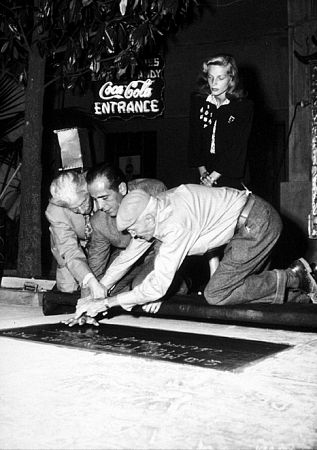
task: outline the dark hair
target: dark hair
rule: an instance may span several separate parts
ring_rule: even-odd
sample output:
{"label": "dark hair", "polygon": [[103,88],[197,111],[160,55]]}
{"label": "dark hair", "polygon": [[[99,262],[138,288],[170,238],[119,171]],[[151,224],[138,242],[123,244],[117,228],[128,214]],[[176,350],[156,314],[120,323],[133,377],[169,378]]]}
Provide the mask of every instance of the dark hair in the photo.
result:
{"label": "dark hair", "polygon": [[201,94],[210,95],[210,88],[208,82],[207,75],[209,66],[214,65],[225,67],[228,67],[228,73],[231,78],[230,86],[225,96],[229,99],[245,97],[244,91],[238,88],[239,81],[238,68],[235,60],[233,56],[228,54],[217,54],[204,60],[202,64],[200,73],[197,80],[197,91]]}
{"label": "dark hair", "polygon": [[106,177],[109,182],[109,188],[113,190],[118,191],[119,186],[122,182],[127,183],[125,176],[119,167],[114,166],[108,163],[103,163],[88,169],[86,177],[87,184],[91,184],[93,182],[98,178]]}

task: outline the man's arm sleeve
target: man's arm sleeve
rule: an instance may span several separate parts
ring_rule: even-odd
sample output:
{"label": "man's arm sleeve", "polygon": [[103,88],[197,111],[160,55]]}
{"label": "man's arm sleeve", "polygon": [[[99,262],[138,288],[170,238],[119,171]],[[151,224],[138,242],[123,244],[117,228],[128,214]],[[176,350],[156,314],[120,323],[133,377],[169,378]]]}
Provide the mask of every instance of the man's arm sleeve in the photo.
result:
{"label": "man's arm sleeve", "polygon": [[153,244],[152,242],[148,242],[144,240],[140,239],[131,239],[130,243],[126,249],[120,252],[120,253],[108,268],[104,276],[100,279],[100,283],[101,283],[108,289],[110,288],[123,277],[132,266]]}
{"label": "man's arm sleeve", "polygon": [[88,263],[91,270],[94,274],[97,279],[101,278],[104,274],[108,265],[112,248],[109,240],[106,236],[104,230],[102,230],[102,227],[107,225],[101,219],[94,215],[91,221],[92,231],[90,243],[88,251]]}
{"label": "man's arm sleeve", "polygon": [[161,245],[158,253],[155,259],[154,270],[144,279],[142,283],[137,286],[131,291],[119,294],[117,297],[118,302],[124,309],[131,310],[134,305],[143,304],[160,299],[165,295],[172,282],[176,272],[187,255],[193,243],[197,239],[196,234],[186,229],[176,226],[165,235],[164,240]]}
{"label": "man's arm sleeve", "polygon": [[63,262],[75,279],[81,284],[86,275],[91,272],[88,265],[87,259],[82,248],[81,247],[77,235],[68,222],[62,218],[57,220],[47,213],[46,215],[50,223],[51,243],[51,250],[60,265]]}

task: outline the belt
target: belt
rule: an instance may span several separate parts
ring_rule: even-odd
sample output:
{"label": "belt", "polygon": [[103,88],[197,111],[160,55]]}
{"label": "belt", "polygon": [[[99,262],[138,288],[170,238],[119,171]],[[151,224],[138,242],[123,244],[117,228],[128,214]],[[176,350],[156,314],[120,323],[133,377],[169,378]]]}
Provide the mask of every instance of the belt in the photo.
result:
{"label": "belt", "polygon": [[236,230],[240,229],[245,223],[253,206],[255,202],[255,198],[254,195],[250,194],[249,194],[246,202],[238,218],[237,224],[236,226]]}

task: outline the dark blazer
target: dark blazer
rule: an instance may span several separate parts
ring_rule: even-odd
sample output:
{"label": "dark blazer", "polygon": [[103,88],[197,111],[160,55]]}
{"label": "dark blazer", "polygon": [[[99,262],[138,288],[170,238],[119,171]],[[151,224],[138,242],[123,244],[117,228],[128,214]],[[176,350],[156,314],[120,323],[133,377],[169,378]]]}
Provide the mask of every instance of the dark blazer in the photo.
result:
{"label": "dark blazer", "polygon": [[[216,171],[222,175],[219,181],[222,185],[237,187],[231,184],[230,180],[234,184],[241,181],[244,176],[247,156],[247,146],[252,124],[253,112],[253,102],[247,98],[229,100],[231,102],[218,108],[213,104],[206,101],[207,97],[196,94],[192,94],[190,107],[189,146],[188,160],[191,167],[205,166],[209,172]],[[215,153],[210,153],[213,128],[216,120],[217,121],[215,135]]]}
{"label": "dark blazer", "polygon": [[88,264],[91,270],[98,279],[105,273],[107,267],[118,253],[115,249],[125,249],[129,244],[131,237],[129,234],[124,234],[117,229],[116,220],[107,213],[103,211],[97,211],[91,219],[92,230],[90,243],[88,253]]}

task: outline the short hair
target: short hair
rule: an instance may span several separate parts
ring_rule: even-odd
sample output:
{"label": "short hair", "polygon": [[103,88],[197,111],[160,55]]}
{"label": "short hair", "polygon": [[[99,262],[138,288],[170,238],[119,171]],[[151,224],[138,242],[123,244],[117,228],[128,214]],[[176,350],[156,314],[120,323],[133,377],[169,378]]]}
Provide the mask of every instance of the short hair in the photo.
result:
{"label": "short hair", "polygon": [[210,94],[210,89],[208,84],[207,75],[209,66],[213,65],[217,66],[228,67],[228,73],[231,77],[231,81],[230,86],[226,94],[227,98],[240,98],[245,96],[243,90],[238,88],[239,83],[239,79],[238,68],[235,59],[232,55],[226,54],[217,54],[204,60],[201,67],[201,71],[197,83],[197,87],[199,92],[203,94]]}
{"label": "short hair", "polygon": [[69,205],[78,194],[84,193],[84,194],[88,193],[86,180],[85,179],[85,175],[74,170],[70,170],[61,173],[53,180],[50,186],[50,193],[54,204],[64,207],[68,207]]}
{"label": "short hair", "polygon": [[103,163],[95,166],[89,169],[88,169],[86,177],[87,184],[93,183],[96,179],[106,177],[109,182],[109,188],[118,192],[119,186],[123,181],[126,185],[127,183],[126,177],[119,167],[117,167],[108,163]]}

